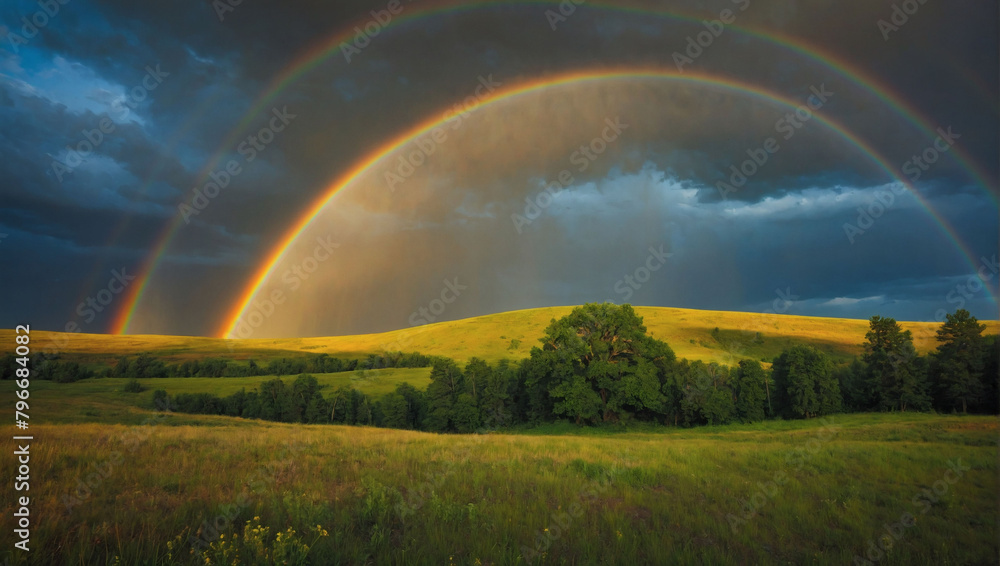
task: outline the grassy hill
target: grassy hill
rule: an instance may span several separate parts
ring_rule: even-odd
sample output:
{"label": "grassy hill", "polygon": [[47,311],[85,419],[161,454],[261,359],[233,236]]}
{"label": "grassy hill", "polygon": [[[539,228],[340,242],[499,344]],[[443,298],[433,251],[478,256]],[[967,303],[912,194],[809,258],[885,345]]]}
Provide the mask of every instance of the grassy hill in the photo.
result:
{"label": "grassy hill", "polygon": [[[387,351],[415,351],[429,355],[440,355],[463,361],[475,356],[490,361],[525,358],[552,319],[566,316],[574,307],[552,307],[507,312],[374,334],[329,337],[229,340],[214,338],[146,335],[120,336],[36,331],[32,333],[35,351],[47,349],[94,363],[104,363],[119,355],[149,352],[174,360],[212,356],[260,360],[320,353],[349,358]],[[792,344],[808,344],[823,350],[835,359],[846,360],[859,353],[869,323],[865,320],[654,307],[635,307],[651,334],[669,344],[679,357],[730,364],[745,358],[770,360]],[[939,323],[901,322],[902,327],[913,332],[916,349],[924,354],[936,348],[934,335]],[[1000,321],[984,321],[990,334],[1000,333]],[[0,329],[0,341],[13,344],[13,331]]]}

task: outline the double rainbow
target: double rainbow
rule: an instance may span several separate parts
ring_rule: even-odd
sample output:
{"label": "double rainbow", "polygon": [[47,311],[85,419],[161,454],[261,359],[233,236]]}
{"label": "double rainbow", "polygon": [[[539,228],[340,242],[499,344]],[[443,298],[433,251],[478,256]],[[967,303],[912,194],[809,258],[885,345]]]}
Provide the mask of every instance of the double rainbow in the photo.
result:
{"label": "double rainbow", "polygon": [[[435,118],[417,125],[371,151],[329,186],[284,235],[257,270],[236,304],[227,313],[217,333],[221,336],[228,336],[259,288],[287,249],[336,193],[348,185],[362,173],[413,139],[440,125],[443,120]],[[796,38],[737,25],[730,25],[733,31],[786,49],[826,68],[876,97],[901,118],[931,139],[936,136],[935,126],[888,87],[842,59]],[[600,69],[567,73],[529,81],[497,92],[480,104],[489,104],[527,93],[582,81],[619,78],[662,78],[719,87],[792,107],[798,105],[778,94],[737,81],[687,71],[682,75],[660,69],[636,68],[632,69]],[[342,45],[354,37],[355,26],[351,25],[304,53],[275,78],[229,135],[201,172],[196,186],[204,182],[254,119],[288,87],[305,74],[331,58],[340,56]],[[182,223],[180,215],[175,215],[160,236],[142,269],[139,282],[132,285],[123,307],[117,314],[111,331],[119,334],[126,333],[149,282]],[[504,6],[558,5],[558,1],[501,2],[497,0],[481,0],[469,3],[440,2],[423,6],[420,10],[407,9],[392,20],[380,33],[437,16]],[[861,151],[894,178],[902,180],[894,169],[867,144],[838,123],[817,115],[817,119]],[[599,1],[587,3],[588,7],[604,10],[644,14],[681,22],[700,23],[702,19],[693,15],[619,6]],[[972,256],[947,224],[916,191],[911,191],[974,270],[978,267]],[[974,180],[991,195],[989,177],[958,147],[950,152]]]}

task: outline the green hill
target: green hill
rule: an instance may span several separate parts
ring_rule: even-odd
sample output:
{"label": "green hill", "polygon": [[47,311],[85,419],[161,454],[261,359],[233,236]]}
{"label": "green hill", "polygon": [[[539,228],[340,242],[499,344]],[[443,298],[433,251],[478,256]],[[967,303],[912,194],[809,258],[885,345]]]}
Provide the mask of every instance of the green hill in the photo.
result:
{"label": "green hill", "polygon": [[[60,352],[67,359],[77,358],[93,363],[103,363],[119,355],[148,352],[173,360],[214,356],[239,359],[254,358],[258,360],[323,353],[346,358],[355,358],[386,351],[403,351],[445,356],[463,362],[474,356],[493,362],[503,358],[519,359],[527,356],[551,320],[568,314],[574,307],[552,307],[501,313],[374,334],[325,337],[233,340],[214,338],[148,335],[122,336],[32,331],[33,350]],[[679,357],[730,364],[743,358],[770,360],[792,344],[807,344],[819,348],[838,360],[847,360],[860,352],[869,321],[864,320],[655,307],[634,307],[653,336],[668,343]],[[922,354],[936,348],[934,336],[939,323],[901,322],[902,327],[913,332],[916,348]],[[984,321],[990,334],[1000,333],[1000,321]],[[13,331],[1,330],[0,340],[13,344]]]}

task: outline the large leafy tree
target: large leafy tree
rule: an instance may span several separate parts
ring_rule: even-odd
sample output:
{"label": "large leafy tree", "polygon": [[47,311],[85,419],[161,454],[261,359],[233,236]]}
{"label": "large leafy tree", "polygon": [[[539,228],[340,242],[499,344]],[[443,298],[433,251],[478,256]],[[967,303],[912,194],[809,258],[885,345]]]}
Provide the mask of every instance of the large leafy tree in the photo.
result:
{"label": "large leafy tree", "polygon": [[910,331],[903,331],[895,319],[873,316],[870,320],[870,327],[863,345],[864,351],[862,358],[868,369],[870,386],[877,394],[879,407],[883,410],[926,410],[929,406],[930,399],[927,394],[926,371],[925,365],[917,356]]}
{"label": "large leafy tree", "polygon": [[836,412],[840,409],[841,395],[838,382],[832,371],[832,365],[828,356],[813,347],[795,346],[784,352],[774,362],[772,369],[779,407],[786,416],[805,418]]}
{"label": "large leafy tree", "polygon": [[426,391],[428,413],[424,422],[427,430],[435,432],[442,432],[453,428],[452,414],[454,406],[458,398],[463,392],[465,381],[463,372],[452,360],[440,359],[435,361],[430,375],[431,381]]}
{"label": "large leafy tree", "polygon": [[866,411],[876,408],[879,404],[878,393],[869,377],[869,371],[865,363],[860,359],[855,357],[850,364],[838,367],[835,372],[843,397],[844,408],[849,411]]}
{"label": "large leafy tree", "polygon": [[482,385],[478,399],[481,416],[480,425],[488,429],[496,428],[510,423],[513,419],[512,408],[513,395],[517,388],[517,372],[507,360],[502,360],[496,367],[492,368]]}
{"label": "large leafy tree", "polygon": [[680,385],[679,410],[685,425],[712,424],[724,424],[732,421],[737,416],[729,368],[714,362],[707,364],[701,361],[696,361],[689,364],[680,363],[674,377]]}
{"label": "large leafy tree", "polygon": [[984,385],[984,409],[990,413],[997,413],[1000,408],[1000,390],[1000,382],[998,382],[998,376],[1000,376],[1000,338],[996,335],[993,335],[984,337],[982,381]]}
{"label": "large leafy tree", "polygon": [[[982,333],[985,327],[965,309],[959,309],[953,314],[946,315],[946,320],[938,330],[936,337],[939,344],[933,363],[933,371],[940,399],[951,409],[960,409],[964,413],[968,411],[968,407],[981,405],[986,392],[983,376],[986,346]],[[996,380],[996,374],[991,377]]]}
{"label": "large leafy tree", "polygon": [[736,397],[735,407],[738,418],[746,423],[760,421],[765,418],[766,399],[765,382],[767,377],[766,372],[758,361],[752,360],[741,360],[735,373],[734,390]]}
{"label": "large leafy tree", "polygon": [[579,423],[586,421],[617,421],[638,412],[662,413],[665,398],[661,390],[661,369],[675,360],[674,352],[667,345],[648,336],[642,320],[629,305],[622,305],[590,303],[575,309],[567,316],[550,324],[541,340],[543,347],[532,349],[532,357],[536,362],[535,373],[530,377],[532,386],[545,385],[554,413],[571,417]]}
{"label": "large leafy tree", "polygon": [[393,392],[384,396],[379,402],[381,406],[382,416],[382,426],[391,428],[404,429],[410,428],[410,424],[408,416],[408,405],[407,401],[402,395],[397,392]]}

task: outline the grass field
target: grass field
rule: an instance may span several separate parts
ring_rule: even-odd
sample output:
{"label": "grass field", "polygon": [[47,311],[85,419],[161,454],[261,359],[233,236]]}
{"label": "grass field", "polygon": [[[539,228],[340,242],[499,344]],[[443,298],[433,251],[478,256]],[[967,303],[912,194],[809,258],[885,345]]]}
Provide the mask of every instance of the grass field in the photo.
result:
{"label": "grass field", "polygon": [[[297,539],[309,545],[308,558],[315,564],[526,564],[525,554],[537,564],[848,564],[908,513],[916,517],[915,525],[892,527],[899,537],[878,564],[994,564],[997,559],[997,418],[919,415],[855,415],[834,417],[830,429],[818,421],[772,422],[756,425],[614,433],[558,426],[528,434],[449,436],[379,429],[249,422],[231,418],[172,415],[139,428],[113,424],[37,425],[32,428],[32,557],[38,564],[134,564],[207,563],[182,544],[186,537],[218,517],[219,533],[205,536],[218,543],[238,537],[242,563],[251,563],[241,527],[256,517],[272,534],[248,533],[273,554]],[[0,468],[5,477],[14,476],[13,458],[2,458]],[[297,532],[276,543],[273,534],[291,527]],[[308,532],[318,524],[329,533],[325,538]],[[11,517],[14,503],[5,497],[3,513]],[[961,475],[947,471],[957,462]]]}
{"label": "grass field", "polygon": [[[360,358],[372,353],[397,350],[449,357],[463,362],[474,356],[493,362],[504,358],[517,359],[526,357],[551,320],[568,314],[573,307],[554,307],[509,312],[368,335],[307,338],[228,340],[199,337],[150,336],[116,336],[35,331],[32,338],[36,350],[51,350],[92,363],[106,363],[120,355],[147,352],[175,361],[212,356],[263,361],[275,358],[324,353],[345,358]],[[860,353],[869,322],[861,320],[652,307],[636,307],[652,336],[667,341],[679,357],[731,365],[743,358],[771,360],[792,344],[814,345],[842,362]],[[940,324],[902,321],[903,328],[912,331],[917,352],[926,353],[936,348],[934,334]],[[988,334],[1000,333],[1000,321],[986,321]],[[0,342],[13,343],[12,330],[0,330]]]}
{"label": "grass field", "polygon": [[[227,394],[256,387],[270,376],[247,378],[173,378],[140,380],[147,391],[127,394],[124,379],[92,379],[66,384],[37,380],[30,385],[31,564],[453,564],[458,565],[575,564],[855,564],[854,556],[871,557],[869,564],[996,564],[1000,555],[999,420],[995,417],[900,414],[837,415],[830,421],[771,421],[758,424],[684,429],[643,425],[632,428],[581,428],[565,423],[477,435],[443,435],[373,428],[290,424],[152,411],[151,392]],[[372,336],[238,341],[199,338],[32,334],[33,352],[58,338],[67,357],[102,364],[123,353],[149,352],[174,360],[219,357],[266,359],[322,352],[352,358],[383,350],[417,351],[465,360],[474,355],[490,360],[524,357],[550,319],[569,312],[563,308],[513,312]],[[863,321],[666,309],[639,309],[653,335],[666,340],[681,357],[733,363],[734,359],[772,357],[792,343],[810,343],[843,360],[857,353],[868,324]],[[325,394],[345,384],[378,398],[405,381],[423,390],[429,382],[429,368],[315,374]],[[932,350],[934,325],[907,323],[921,352]],[[14,382],[0,380],[0,409],[14,415]],[[15,457],[0,458],[0,474],[18,476]],[[0,500],[9,519],[18,507],[9,488]],[[212,543],[205,553],[193,551],[189,536]],[[0,549],[0,560],[24,561],[7,553],[13,542]]]}

